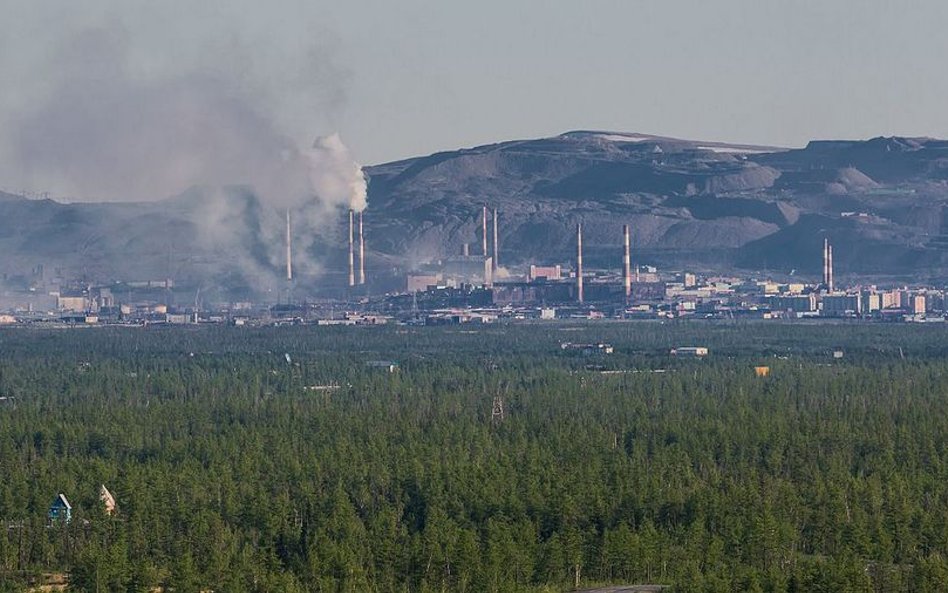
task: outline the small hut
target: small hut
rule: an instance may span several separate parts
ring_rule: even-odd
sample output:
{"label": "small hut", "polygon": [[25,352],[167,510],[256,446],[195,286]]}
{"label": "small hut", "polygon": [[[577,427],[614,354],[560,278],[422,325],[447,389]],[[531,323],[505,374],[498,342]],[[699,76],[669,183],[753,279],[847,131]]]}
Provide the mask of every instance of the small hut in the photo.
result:
{"label": "small hut", "polygon": [[71,515],[72,507],[66,498],[64,494],[60,493],[50,506],[48,513],[48,518],[50,522],[62,521],[68,523],[71,519]]}
{"label": "small hut", "polygon": [[104,484],[100,485],[99,498],[103,505],[106,514],[111,515],[115,513],[116,509],[116,502],[114,497]]}

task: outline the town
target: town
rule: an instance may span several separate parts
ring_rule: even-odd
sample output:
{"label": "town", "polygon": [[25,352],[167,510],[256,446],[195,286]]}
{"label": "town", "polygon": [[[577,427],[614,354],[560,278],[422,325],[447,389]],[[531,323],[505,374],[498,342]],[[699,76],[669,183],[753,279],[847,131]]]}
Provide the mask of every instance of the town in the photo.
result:
{"label": "town", "polygon": [[286,285],[281,297],[274,301],[214,303],[201,301],[199,288],[193,299],[171,279],[103,283],[67,281],[54,274],[50,279],[39,265],[27,290],[5,292],[1,299],[0,324],[124,325],[220,323],[237,325],[286,324],[349,325],[392,323],[431,325],[527,320],[584,319],[666,319],[853,320],[895,322],[944,322],[947,316],[945,289],[928,286],[837,285],[834,279],[833,246],[827,237],[823,239],[823,273],[820,281],[731,276],[662,269],[646,264],[633,265],[630,227],[623,225],[621,260],[617,253],[615,268],[583,268],[583,225],[576,225],[575,260],[554,264],[540,262],[501,266],[498,236],[498,213],[493,210],[491,233],[487,206],[483,207],[481,244],[476,255],[465,243],[456,255],[428,262],[387,283],[400,288],[372,294],[366,279],[365,246],[361,213],[357,219],[349,211],[348,279],[335,296],[315,295],[303,298],[294,290],[290,224],[287,218],[286,243]]}

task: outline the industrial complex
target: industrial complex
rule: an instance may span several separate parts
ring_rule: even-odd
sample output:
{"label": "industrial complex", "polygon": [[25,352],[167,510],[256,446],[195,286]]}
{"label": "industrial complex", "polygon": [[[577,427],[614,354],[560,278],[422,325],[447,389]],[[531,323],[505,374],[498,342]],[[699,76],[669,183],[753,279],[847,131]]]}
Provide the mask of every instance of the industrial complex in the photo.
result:
{"label": "industrial complex", "polygon": [[366,227],[362,211],[348,210],[346,262],[345,282],[339,296],[307,295],[294,290],[293,229],[289,210],[285,214],[285,290],[274,300],[215,303],[202,301],[199,290],[192,299],[170,279],[100,283],[47,277],[41,265],[34,272],[38,280],[28,292],[4,292],[0,324],[69,324],[73,325],[230,323],[235,324],[273,323],[356,324],[393,322],[431,324],[567,318],[606,319],[846,319],[871,321],[938,322],[947,318],[945,290],[936,287],[855,285],[842,287],[834,280],[833,246],[830,237],[823,237],[821,282],[698,274],[685,270],[664,270],[635,260],[630,225],[622,225],[621,250],[615,253],[615,267],[584,267],[584,233],[591,235],[581,222],[575,226],[575,257],[572,262],[532,261],[500,266],[499,226],[502,214],[485,204],[478,212],[478,246],[474,254],[468,242],[458,246],[457,251],[423,263],[404,273],[397,289],[372,292],[373,283],[367,276]]}

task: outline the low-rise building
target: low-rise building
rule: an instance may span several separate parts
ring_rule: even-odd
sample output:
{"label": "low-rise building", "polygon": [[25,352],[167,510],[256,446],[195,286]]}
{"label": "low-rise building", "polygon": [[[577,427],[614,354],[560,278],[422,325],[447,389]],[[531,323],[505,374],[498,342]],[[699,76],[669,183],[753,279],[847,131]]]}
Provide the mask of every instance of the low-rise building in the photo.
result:
{"label": "low-rise building", "polygon": [[823,296],[821,303],[822,305],[822,314],[825,316],[841,316],[858,314],[862,311],[860,293],[852,294],[831,294]]}
{"label": "low-rise building", "polygon": [[62,295],[62,294],[57,297],[57,308],[59,311],[74,312],[86,312],[89,308],[89,301],[85,295]]}
{"label": "low-rise building", "polygon": [[816,296],[812,293],[808,295],[784,296],[768,296],[765,302],[769,304],[772,311],[787,311],[797,313],[815,311],[817,307]]}
{"label": "low-rise building", "polygon": [[706,347],[678,347],[670,351],[671,356],[684,357],[690,357],[699,358],[707,356],[710,350]]}
{"label": "low-rise building", "polygon": [[561,345],[561,349],[565,351],[577,351],[585,355],[602,354],[613,354],[614,348],[611,344],[603,343],[579,343],[563,342]]}
{"label": "low-rise building", "polygon": [[425,291],[430,287],[438,286],[441,282],[442,278],[440,274],[411,274],[407,276],[407,292],[421,292]]}
{"label": "low-rise building", "polygon": [[559,281],[562,277],[561,265],[549,266],[541,266],[531,265],[529,270],[528,279],[531,283],[540,279],[544,279],[550,281]]}
{"label": "low-rise building", "polygon": [[66,498],[64,494],[60,493],[50,506],[48,512],[48,517],[49,521],[54,522],[61,521],[67,523],[71,520],[71,515],[72,507]]}

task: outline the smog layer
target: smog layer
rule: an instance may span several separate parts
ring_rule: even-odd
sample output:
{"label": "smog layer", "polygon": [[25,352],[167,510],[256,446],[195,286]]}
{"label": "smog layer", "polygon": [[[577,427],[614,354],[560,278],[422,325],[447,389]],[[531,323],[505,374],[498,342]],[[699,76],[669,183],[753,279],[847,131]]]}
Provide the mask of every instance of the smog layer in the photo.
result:
{"label": "smog layer", "polygon": [[332,223],[340,211],[365,209],[366,177],[332,126],[344,106],[348,73],[336,64],[331,35],[305,17],[276,38],[232,10],[217,10],[212,4],[187,8],[188,19],[173,19],[175,1],[158,8],[147,3],[96,1],[85,6],[11,7],[10,19],[18,23],[18,30],[0,40],[0,71],[10,82],[0,100],[0,188],[11,194],[71,203],[67,208],[40,200],[21,205],[9,197],[4,200],[12,230],[3,236],[8,248],[0,266],[8,279],[40,264],[65,275],[103,281],[146,275],[225,278],[224,283],[263,286],[272,281],[283,258],[284,218],[291,213],[297,237],[295,266],[302,275],[317,276],[321,262],[308,256],[320,237],[333,232]]}
{"label": "smog layer", "polygon": [[[948,189],[948,141],[884,137],[865,141],[816,141],[799,150],[678,140],[647,135],[580,131],[545,139],[516,141],[443,153],[365,168],[370,181],[365,215],[368,268],[379,273],[458,253],[465,242],[477,253],[481,209],[485,203],[500,210],[501,259],[505,264],[572,261],[574,223],[584,221],[587,266],[618,267],[621,255],[621,224],[631,224],[633,261],[725,273],[741,270],[819,277],[823,237],[833,239],[837,276],[927,280],[948,278],[948,239],[944,231]],[[99,280],[165,278],[224,291],[264,293],[278,289],[283,268],[283,202],[269,202],[252,186],[196,187],[166,200],[125,203],[64,203],[5,194],[0,201],[0,264],[9,281],[39,264]],[[325,173],[309,187],[323,185],[324,203],[301,191],[314,202],[291,204],[303,215],[294,226],[294,262],[301,285],[313,287],[345,283],[346,207],[364,207],[366,197],[351,187],[358,171],[336,136],[323,139],[305,157],[330,163],[312,170]]]}

